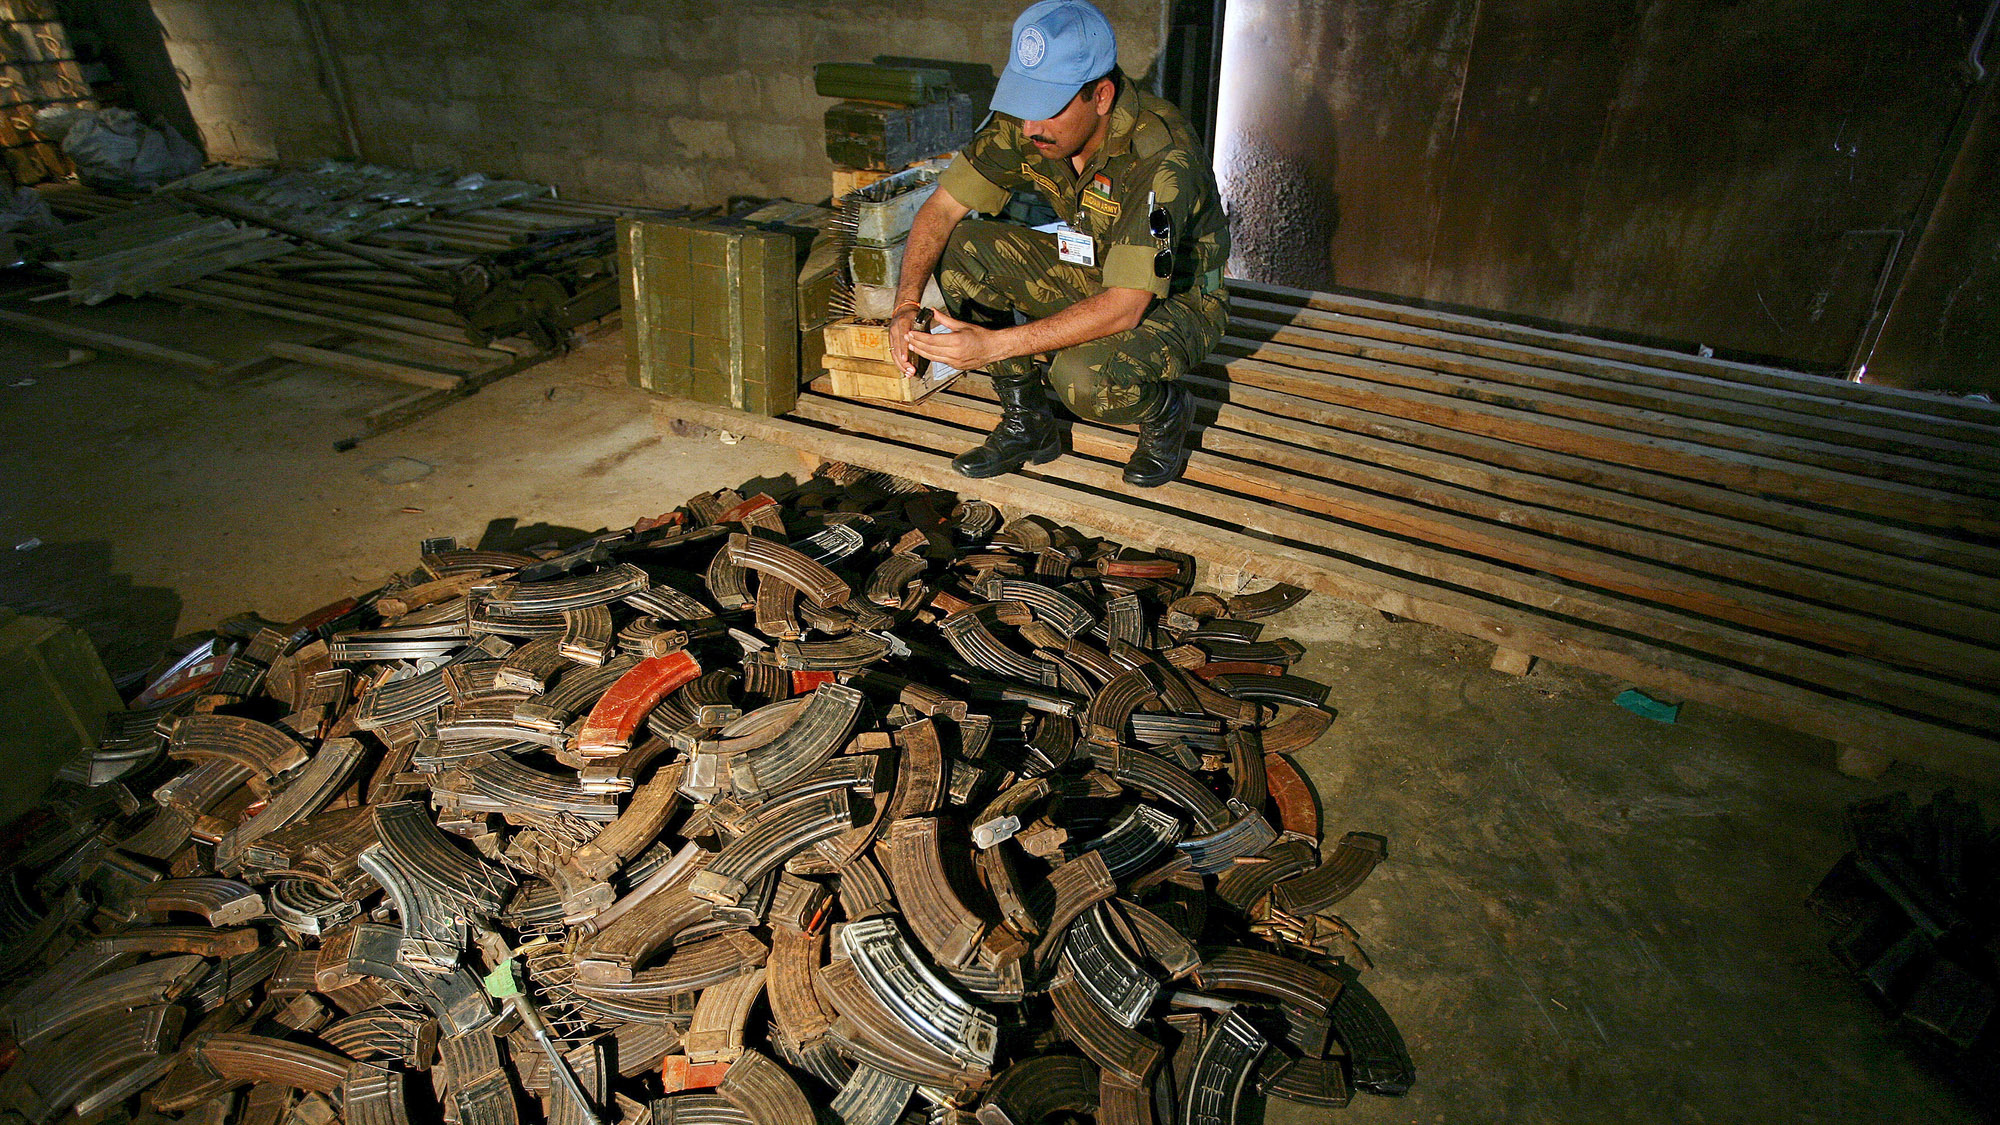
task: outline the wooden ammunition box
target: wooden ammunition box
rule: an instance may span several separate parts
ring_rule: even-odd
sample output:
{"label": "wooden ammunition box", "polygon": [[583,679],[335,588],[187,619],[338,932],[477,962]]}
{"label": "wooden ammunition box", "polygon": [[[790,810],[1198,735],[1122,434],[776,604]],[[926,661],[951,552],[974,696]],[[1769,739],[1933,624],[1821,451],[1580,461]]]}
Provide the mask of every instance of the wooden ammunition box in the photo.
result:
{"label": "wooden ammunition box", "polygon": [[819,63],[814,66],[815,92],[824,97],[889,102],[905,105],[918,105],[934,102],[949,96],[952,88],[952,75],[950,71],[933,67],[891,66],[868,63]]}
{"label": "wooden ammunition box", "polygon": [[864,323],[848,319],[834,321],[825,325],[823,332],[826,354],[830,355],[872,360],[885,363],[891,361],[888,324],[882,323]]}
{"label": "wooden ammunition box", "polygon": [[961,147],[972,135],[981,119],[968,95],[956,94],[944,100],[918,106],[896,106],[843,101],[825,111],[826,152],[833,162],[855,168],[882,170],[898,169]]}
{"label": "wooden ammunition box", "polygon": [[831,173],[831,198],[836,199],[853,191],[878,181],[893,173],[880,170],[835,167]]}
{"label": "wooden ammunition box", "polygon": [[[897,173],[881,170],[835,167],[831,173],[831,199],[838,200],[851,192],[868,186]],[[944,153],[900,171],[907,172],[915,168],[927,168],[940,173],[948,166],[955,153]]]}
{"label": "wooden ammunition box", "polygon": [[798,320],[801,330],[809,334],[833,318],[832,303],[839,285],[842,262],[841,248],[838,240],[828,233],[822,233],[814,241],[805,263],[801,268],[798,280]]}
{"label": "wooden ammunition box", "polygon": [[924,373],[914,376],[904,375],[899,367],[891,362],[827,354],[822,360],[828,374],[813,383],[816,390],[841,397],[918,403],[953,382],[960,373],[954,372],[942,378],[936,378]]}
{"label": "wooden ammunition box", "polygon": [[619,220],[621,282],[625,313],[629,380],[636,386],[664,394],[765,415],[784,414],[795,402],[800,381],[799,274],[814,233],[811,229],[723,220],[703,222],[630,218]]}

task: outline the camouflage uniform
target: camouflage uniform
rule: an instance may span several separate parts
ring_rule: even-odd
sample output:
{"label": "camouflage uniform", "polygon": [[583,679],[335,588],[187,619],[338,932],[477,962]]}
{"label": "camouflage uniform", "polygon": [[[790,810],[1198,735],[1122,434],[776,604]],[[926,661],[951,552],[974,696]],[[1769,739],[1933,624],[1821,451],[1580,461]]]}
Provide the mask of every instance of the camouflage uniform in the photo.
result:
{"label": "camouflage uniform", "polygon": [[[1067,159],[1046,159],[1024,140],[1019,119],[996,113],[940,178],[942,185],[956,201],[982,214],[998,214],[1014,191],[1037,191],[1070,228],[1092,236],[1097,265],[1087,266],[1060,261],[1054,235],[1013,224],[967,219],[952,230],[941,260],[938,278],[953,316],[995,326],[1011,326],[1013,310],[1039,320],[1106,288],[1146,289],[1156,298],[1138,327],[1065,349],[1050,360],[1048,380],[1066,406],[1080,416],[1118,425],[1146,417],[1162,394],[1158,385],[1198,366],[1220,338],[1228,315],[1220,274],[1229,252],[1227,224],[1203,150],[1174,107],[1121,78],[1107,136],[1080,175]],[[1162,244],[1149,231],[1148,194],[1172,216],[1173,269],[1169,278],[1155,277],[1154,259]],[[1028,373],[1036,357],[1019,357],[988,366],[989,374]]]}

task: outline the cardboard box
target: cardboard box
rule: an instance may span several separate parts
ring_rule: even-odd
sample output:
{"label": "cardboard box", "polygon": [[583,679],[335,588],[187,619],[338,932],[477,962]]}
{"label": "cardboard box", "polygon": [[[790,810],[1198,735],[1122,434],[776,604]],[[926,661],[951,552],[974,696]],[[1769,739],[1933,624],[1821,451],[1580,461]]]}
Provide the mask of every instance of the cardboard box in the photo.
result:
{"label": "cardboard box", "polygon": [[724,220],[697,222],[638,217],[619,221],[620,268],[630,382],[647,390],[764,415],[782,414],[794,405],[800,381],[799,272],[815,232],[808,228]]}

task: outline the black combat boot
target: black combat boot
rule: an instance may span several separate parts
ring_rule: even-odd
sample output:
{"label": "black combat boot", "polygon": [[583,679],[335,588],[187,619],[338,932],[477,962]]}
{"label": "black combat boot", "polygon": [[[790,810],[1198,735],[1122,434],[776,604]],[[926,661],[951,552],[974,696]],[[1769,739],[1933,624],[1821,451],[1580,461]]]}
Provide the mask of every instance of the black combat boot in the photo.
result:
{"label": "black combat boot", "polygon": [[992,381],[1002,408],[1002,417],[981,445],[953,459],[953,468],[963,476],[976,479],[995,476],[1020,469],[1025,464],[1040,464],[1056,459],[1061,453],[1059,435],[1051,408],[1042,391],[1039,370],[1032,368],[1019,375],[993,376]]}
{"label": "black combat boot", "polygon": [[1163,393],[1150,410],[1138,419],[1139,434],[1135,449],[1122,474],[1126,483],[1139,488],[1151,488],[1173,481],[1181,472],[1187,456],[1186,439],[1191,420],[1186,391],[1175,382],[1158,384]]}

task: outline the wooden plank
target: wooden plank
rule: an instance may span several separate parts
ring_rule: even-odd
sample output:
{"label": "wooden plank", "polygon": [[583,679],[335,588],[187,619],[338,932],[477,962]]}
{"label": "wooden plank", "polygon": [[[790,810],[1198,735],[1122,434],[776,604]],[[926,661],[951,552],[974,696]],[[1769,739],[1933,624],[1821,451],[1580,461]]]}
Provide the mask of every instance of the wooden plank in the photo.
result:
{"label": "wooden plank", "polygon": [[1656,472],[1696,477],[1706,483],[1986,536],[2000,535],[2000,503],[1892,481],[1805,467],[1771,458],[1533,414],[1444,395],[1246,359],[1235,359],[1203,368],[1246,385],[1402,417],[1521,444]]}
{"label": "wooden plank", "polygon": [[[1353,435],[1374,442],[1358,449],[1406,468],[1538,503],[1576,502],[1574,509],[1620,519],[1614,499],[1593,498],[1574,489],[1592,489],[1632,497],[1641,514],[1683,534],[1727,543],[1762,526],[1833,544],[1801,560],[1838,569],[1841,544],[1867,549],[1870,558],[1901,558],[1911,563],[1909,586],[1972,604],[1992,605],[1999,589],[1985,578],[2000,575],[2000,550],[1926,531],[1767,498],[1695,480],[1532,447],[1417,420],[1265,390],[1202,375],[1190,375],[1186,381],[1199,392],[1259,412],[1232,420],[1246,430],[1341,453],[1353,448],[1340,435]],[[1717,526],[1709,516],[1741,525],[1735,528]],[[1573,487],[1567,490],[1543,486],[1542,480]]]}
{"label": "wooden plank", "polygon": [[349,449],[372,437],[401,428],[420,420],[460,399],[475,393],[491,384],[535,365],[550,357],[553,353],[543,352],[510,357],[504,361],[463,375],[457,385],[449,389],[430,391],[394,401],[368,412],[363,430],[335,443],[336,448]]}
{"label": "wooden plank", "polygon": [[1786,466],[1797,474],[1804,467],[1907,484],[1944,493],[1990,498],[2000,495],[2000,473],[1876,451],[1860,451],[1831,443],[1784,436],[1752,427],[1699,420],[1493,380],[1490,376],[1457,374],[1423,365],[1341,355],[1318,348],[1265,343],[1227,336],[1218,345],[1217,354],[1243,357],[1400,388],[1405,388],[1549,419],[1564,419],[1600,428],[1600,432],[1649,436],[1723,452],[1750,454]]}
{"label": "wooden plank", "polygon": [[[1923,468],[1945,464],[1984,471],[1989,481],[2000,466],[2000,429],[1989,433],[1972,426],[1974,440],[1923,436],[1902,430],[1738,400],[1719,399],[1692,391],[1493,358],[1464,356],[1426,342],[1426,333],[1409,333],[1411,340],[1387,342],[1328,328],[1325,321],[1278,306],[1257,302],[1232,302],[1232,309],[1247,318],[1232,321],[1229,332],[1239,345],[1289,345],[1329,355],[1368,359],[1583,399],[1562,416],[1596,420],[1623,428],[1688,438],[1730,448],[1762,449],[1790,459],[1867,473],[1874,459],[1856,456],[1853,450],[1872,450]],[[1773,448],[1773,433],[1796,439]],[[1538,408],[1546,410],[1566,405],[1559,399]],[[1692,427],[1675,419],[1694,419],[1707,424]],[[1602,403],[1622,410],[1589,406]],[[1244,351],[1256,358],[1257,347]]]}
{"label": "wooden plank", "polygon": [[162,363],[191,370],[209,379],[215,378],[226,366],[223,361],[212,357],[184,351],[148,341],[66,323],[59,320],[0,309],[0,323],[67,342]]}
{"label": "wooden plank", "polygon": [[264,350],[271,355],[292,361],[357,375],[384,379],[439,390],[453,390],[463,382],[462,376],[300,344],[271,342],[266,344]]}
{"label": "wooden plank", "polygon": [[[2000,637],[2000,613],[1796,563],[1768,532],[1744,537],[1760,554],[1684,538],[1658,528],[1503,500],[1485,492],[1438,482],[1364,456],[1335,457],[1302,446],[1302,426],[1272,426],[1284,439],[1274,440],[1238,428],[1250,411],[1224,404],[1196,440],[1202,451],[1361,490],[1356,500],[1370,509],[1358,521],[1400,534],[1412,523],[1391,513],[1418,505],[1481,520],[1505,540],[1533,532],[1526,553],[1456,544],[1456,533],[1442,527],[1422,538],[1577,579],[1577,573],[1544,565],[1539,556],[1552,549],[1565,555],[1559,566],[1571,566],[1601,557],[1589,547],[1605,549],[1598,567],[1615,576],[1616,585],[1593,584],[1637,593],[1639,588],[1662,589],[1675,585],[1675,567],[1724,580],[1717,596],[1702,597],[1688,589],[1682,607],[1704,613],[1735,584],[1758,586],[1867,615],[1985,643]],[[924,416],[940,418],[977,398],[978,417],[949,417],[949,421],[984,428],[997,418],[991,386],[983,376],[967,375]],[[1912,641],[1925,648],[1926,637],[1883,639],[1862,649],[1852,648],[1851,627],[1815,622],[1804,631],[1776,630],[1853,651],[1866,651],[1896,663]],[[1714,614],[1763,628],[1786,615],[1785,611],[1749,610],[1747,602],[1741,614]],[[1967,583],[1990,597],[2000,597],[1991,584]],[[2000,659],[2000,650],[1983,650],[1974,659]],[[1811,606],[1800,606],[1798,612],[1818,614]],[[1900,561],[1876,556],[1884,566]],[[1833,554],[1860,554],[1847,548]]]}
{"label": "wooden plank", "polygon": [[[1344,498],[1300,478],[1258,466],[1234,469],[1218,464],[1222,459],[1195,453],[1174,496],[1177,509],[1433,582],[1469,590],[1571,619],[1648,638],[1745,666],[1981,729],[2000,732],[2000,694],[1882,665],[1871,659],[1834,654],[1783,638],[1757,633],[1671,608],[1662,601],[1674,591],[1654,588],[1643,592],[1654,604],[1642,604],[1611,593],[1395,537],[1332,519],[1252,502],[1247,497],[1336,510],[1339,516],[1367,518],[1366,504],[1338,503]],[[870,434],[930,449],[965,448],[988,426],[958,430],[921,417],[926,404],[872,406],[808,395],[791,412],[803,420],[865,429]],[[1081,423],[1070,431],[1076,451],[1122,463],[1131,450],[1130,438]],[[1038,468],[1043,475],[1076,480],[1073,458]],[[1963,668],[1954,675],[1972,679],[1976,670]]]}
{"label": "wooden plank", "polygon": [[[211,381],[214,386],[228,386],[246,382],[284,367],[289,361],[282,357],[265,353],[242,360],[224,369]],[[329,333],[304,341],[308,346],[318,348],[333,348],[351,341],[352,337],[345,333]]]}
{"label": "wooden plank", "polygon": [[1460,313],[1447,312],[1338,293],[1309,291],[1230,278],[1225,281],[1230,292],[1284,304],[1367,317],[1389,322],[1508,341],[1739,382],[1754,386],[1789,390],[1973,422],[1984,426],[2000,426],[2000,404],[1982,403],[1756,365],[1703,357],[1688,353],[1524,326]]}
{"label": "wooden plank", "polygon": [[1853,701],[1842,696],[1696,657],[1653,643],[1426,582],[1294,544],[1267,541],[1228,527],[1202,523],[1183,514],[1179,502],[1191,486],[1165,485],[1140,504],[1121,498],[1126,491],[1115,468],[1070,459],[1074,485],[1017,474],[970,483],[950,470],[948,456],[779,418],[766,418],[665,397],[654,403],[655,418],[666,423],[679,419],[813,452],[823,458],[873,468],[1104,532],[1131,544],[1187,551],[1206,563],[1295,584],[1387,613],[1475,636],[1546,659],[1611,675],[1665,694],[1724,707],[1834,741],[1893,743],[1905,759],[1979,779],[2000,781],[2000,740]]}
{"label": "wooden plank", "polygon": [[354,321],[350,319],[305,312],[284,307],[218,296],[186,289],[162,290],[160,295],[188,305],[250,313],[335,330],[345,330],[354,335],[382,339],[489,363],[508,353]]}

